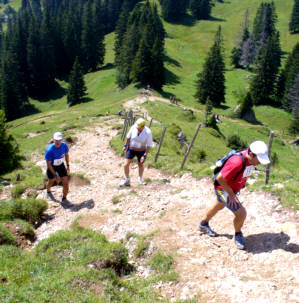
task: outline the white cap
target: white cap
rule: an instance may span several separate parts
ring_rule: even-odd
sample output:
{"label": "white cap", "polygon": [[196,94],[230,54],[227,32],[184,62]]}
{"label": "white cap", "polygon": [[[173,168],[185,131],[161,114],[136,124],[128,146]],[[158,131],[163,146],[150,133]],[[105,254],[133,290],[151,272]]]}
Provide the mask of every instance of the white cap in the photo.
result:
{"label": "white cap", "polygon": [[62,140],[63,136],[61,132],[56,132],[55,134],[54,132],[53,139],[56,140]]}
{"label": "white cap", "polygon": [[145,120],[142,118],[141,118],[137,119],[137,121],[135,123],[136,127],[139,128],[141,126],[145,125]]}
{"label": "white cap", "polygon": [[268,156],[268,148],[266,144],[262,141],[255,141],[251,143],[249,147],[252,153],[256,154],[257,157],[259,161],[262,165],[266,165],[270,163],[270,160]]}

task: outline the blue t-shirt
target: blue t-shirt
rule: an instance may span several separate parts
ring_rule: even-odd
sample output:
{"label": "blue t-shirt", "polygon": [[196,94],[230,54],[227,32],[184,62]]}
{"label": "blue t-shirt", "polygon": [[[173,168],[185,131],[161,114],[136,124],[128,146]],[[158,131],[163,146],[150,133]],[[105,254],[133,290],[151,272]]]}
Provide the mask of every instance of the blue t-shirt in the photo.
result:
{"label": "blue t-shirt", "polygon": [[64,155],[69,152],[69,150],[67,144],[64,142],[62,142],[59,148],[56,148],[54,144],[55,143],[50,144],[46,150],[45,155],[45,160],[47,161],[51,161],[52,166],[58,166],[62,164],[64,159]]}

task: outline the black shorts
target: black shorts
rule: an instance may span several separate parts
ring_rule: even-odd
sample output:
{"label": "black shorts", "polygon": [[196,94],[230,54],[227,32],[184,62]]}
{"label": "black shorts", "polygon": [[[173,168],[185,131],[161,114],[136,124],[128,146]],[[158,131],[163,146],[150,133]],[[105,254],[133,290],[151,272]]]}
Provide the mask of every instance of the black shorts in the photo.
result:
{"label": "black shorts", "polygon": [[125,155],[126,160],[127,159],[131,159],[130,160],[134,158],[136,155],[139,163],[141,158],[144,155],[145,151],[135,151],[129,148],[128,149]]}
{"label": "black shorts", "polygon": [[[64,164],[62,164],[58,166],[52,166],[54,170],[59,176],[59,177],[63,177],[68,176],[67,171]],[[54,179],[54,175],[52,173],[49,169],[48,167],[47,171],[47,175],[49,179]]]}

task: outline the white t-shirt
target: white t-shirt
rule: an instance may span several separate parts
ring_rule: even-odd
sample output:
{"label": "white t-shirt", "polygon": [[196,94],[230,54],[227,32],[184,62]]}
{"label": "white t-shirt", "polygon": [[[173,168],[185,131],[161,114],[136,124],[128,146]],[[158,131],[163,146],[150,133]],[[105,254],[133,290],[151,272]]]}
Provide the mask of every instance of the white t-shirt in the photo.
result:
{"label": "white t-shirt", "polygon": [[130,129],[127,135],[127,138],[131,140],[130,141],[129,145],[134,148],[139,149],[145,149],[148,147],[153,147],[153,143],[151,130],[147,127],[145,126],[141,133],[139,134],[138,135],[138,130],[135,124]]}

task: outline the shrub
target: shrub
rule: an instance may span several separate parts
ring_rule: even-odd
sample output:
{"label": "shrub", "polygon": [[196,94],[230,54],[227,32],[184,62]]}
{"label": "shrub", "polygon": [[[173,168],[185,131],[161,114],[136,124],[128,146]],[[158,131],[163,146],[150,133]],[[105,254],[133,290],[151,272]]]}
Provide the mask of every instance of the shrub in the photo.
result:
{"label": "shrub", "polygon": [[172,267],[173,263],[173,257],[170,255],[166,255],[161,252],[156,252],[148,262],[152,269],[157,271],[161,273],[165,273],[169,271]]}
{"label": "shrub", "polygon": [[5,116],[4,112],[0,109],[0,159],[1,157],[0,166],[0,175],[1,175],[14,169],[18,167],[20,167],[22,158],[19,154],[19,148],[14,138],[10,135],[8,135],[6,131],[7,127],[5,123]]}
{"label": "shrub", "polygon": [[178,135],[181,130],[180,126],[174,123],[173,122],[169,128],[169,133],[176,138],[177,138]]}
{"label": "shrub", "polygon": [[16,240],[13,234],[8,230],[4,224],[5,223],[0,223],[0,245],[7,244],[15,244],[16,242]]}
{"label": "shrub", "polygon": [[149,242],[144,240],[145,239],[140,239],[135,250],[134,251],[134,256],[137,258],[144,256],[145,253],[149,246]]}
{"label": "shrub", "polygon": [[227,147],[231,148],[232,149],[241,150],[246,148],[247,147],[247,143],[241,139],[239,135],[235,134],[228,136],[227,141]]}
{"label": "shrub", "polygon": [[6,203],[8,202],[1,201],[0,204],[0,221],[7,220],[8,220],[12,219],[11,210],[11,203]]}
{"label": "shrub", "polygon": [[196,152],[197,158],[199,161],[199,162],[203,162],[206,158],[207,154],[206,154],[205,150],[200,149]]}
{"label": "shrub", "polygon": [[11,188],[11,194],[12,198],[16,199],[17,198],[18,198],[23,194],[27,187],[28,186],[24,183],[20,183],[22,184],[18,184]]}
{"label": "shrub", "polygon": [[275,167],[276,166],[279,164],[278,155],[275,151],[271,156],[271,165]]}
{"label": "shrub", "polygon": [[15,218],[23,219],[29,222],[34,225],[40,223],[41,221],[41,217],[43,213],[48,207],[47,203],[43,200],[39,199],[27,198],[29,199],[21,199],[13,200],[12,203],[12,207],[11,209],[12,213],[12,217]]}

